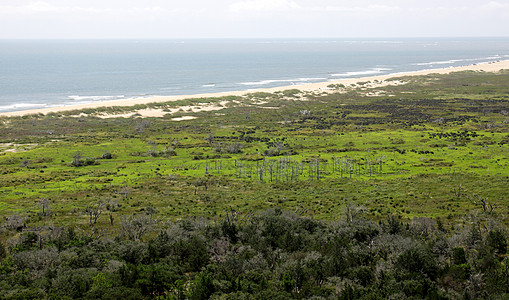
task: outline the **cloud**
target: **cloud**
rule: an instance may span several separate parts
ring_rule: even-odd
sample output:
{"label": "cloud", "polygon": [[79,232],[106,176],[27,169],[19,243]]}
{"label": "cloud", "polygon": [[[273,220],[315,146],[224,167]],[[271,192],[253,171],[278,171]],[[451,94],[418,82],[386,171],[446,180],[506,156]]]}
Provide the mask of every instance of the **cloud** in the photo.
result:
{"label": "cloud", "polygon": [[59,6],[53,5],[43,1],[37,1],[22,5],[15,6],[9,5],[0,6],[0,13],[5,14],[10,14],[14,15],[23,14],[25,15],[30,14],[36,14],[57,13],[80,12],[100,12],[96,9],[79,7],[80,6]]}
{"label": "cloud", "polygon": [[53,15],[57,14],[61,15],[68,14],[79,14],[83,15],[90,14],[96,15],[101,14],[129,15],[136,14],[153,14],[176,13],[177,9],[169,10],[159,6],[143,7],[124,7],[120,8],[102,7],[90,7],[76,6],[54,5],[44,1],[33,1],[27,4],[15,6],[13,5],[6,5],[0,6],[0,15],[9,15],[13,16],[20,15]]}
{"label": "cloud", "polygon": [[503,16],[507,17],[509,14],[509,3],[503,3],[495,1],[491,1],[486,4],[481,6],[481,11],[482,11],[489,14],[494,14]]}
{"label": "cloud", "polygon": [[490,1],[490,2],[482,6],[482,8],[487,9],[503,9],[508,10],[509,8],[509,3],[502,3],[494,1]]}
{"label": "cloud", "polygon": [[45,2],[41,1],[36,1],[38,2],[32,2],[26,5],[22,6],[15,7],[10,7],[10,10],[13,12],[36,13],[58,12],[63,11],[62,7],[55,6]]}
{"label": "cloud", "polygon": [[275,36],[315,36],[319,31],[325,36],[359,35],[363,36],[388,35],[463,35],[467,34],[486,35],[508,35],[504,30],[509,24],[509,0],[474,0],[470,1],[452,0],[415,1],[393,0],[386,1],[374,0],[228,0],[211,1],[199,0],[180,1],[146,0],[0,0],[0,37],[68,37],[77,32],[76,36],[97,37],[107,36],[134,37],[150,35],[164,37],[186,36],[193,37],[226,36],[252,37]]}
{"label": "cloud", "polygon": [[373,4],[362,6],[336,6],[332,5],[324,6],[304,6],[300,5],[294,1],[286,0],[249,0],[247,1],[235,2],[228,7],[231,12],[279,12],[283,11],[290,12],[321,13],[334,13],[357,14],[384,14],[394,12],[399,12],[403,10],[400,6],[393,6]]}
{"label": "cloud", "polygon": [[284,11],[300,9],[302,8],[294,1],[282,0],[250,0],[246,1],[238,2],[234,3],[229,6],[229,10],[232,12],[248,12],[252,11],[257,12]]}
{"label": "cloud", "polygon": [[368,5],[366,6],[335,6],[317,7],[313,7],[309,10],[320,12],[333,12],[354,13],[369,13],[378,12],[382,13],[402,11],[401,7],[397,6],[375,5]]}

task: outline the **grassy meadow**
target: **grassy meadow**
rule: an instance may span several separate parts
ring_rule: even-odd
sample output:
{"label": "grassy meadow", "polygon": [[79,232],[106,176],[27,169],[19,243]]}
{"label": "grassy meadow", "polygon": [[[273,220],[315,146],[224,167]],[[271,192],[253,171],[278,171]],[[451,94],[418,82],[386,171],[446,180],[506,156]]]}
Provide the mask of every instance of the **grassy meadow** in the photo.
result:
{"label": "grassy meadow", "polygon": [[[243,214],[276,207],[319,219],[334,220],[345,218],[346,208],[356,206],[367,218],[378,221],[395,214],[405,220],[423,217],[435,219],[450,227],[468,221],[468,217],[484,209],[497,213],[506,224],[509,204],[509,72],[492,73],[460,72],[447,75],[430,74],[426,76],[393,78],[405,84],[380,85],[370,82],[349,86],[331,85],[328,91],[311,93],[292,90],[274,93],[254,93],[244,97],[193,99],[128,107],[113,107],[18,117],[0,117],[0,212],[5,228],[22,224],[29,228],[45,226],[71,226],[105,233],[119,231],[122,218],[136,214],[146,214],[161,222],[192,216],[202,216],[213,220],[221,218],[229,211],[238,211]],[[168,112],[163,118],[145,118],[140,116],[104,118],[106,114],[119,114],[143,109],[153,109]],[[216,110],[183,109],[173,112],[178,107],[198,107],[221,106]],[[177,121],[171,119],[192,116],[196,119]],[[2,240],[10,236],[9,231],[3,231]]]}

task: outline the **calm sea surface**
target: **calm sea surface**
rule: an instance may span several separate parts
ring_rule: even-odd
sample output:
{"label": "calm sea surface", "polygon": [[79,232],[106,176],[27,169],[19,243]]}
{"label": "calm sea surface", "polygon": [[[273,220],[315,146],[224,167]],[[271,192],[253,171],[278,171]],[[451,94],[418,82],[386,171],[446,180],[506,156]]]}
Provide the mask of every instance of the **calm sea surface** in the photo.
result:
{"label": "calm sea surface", "polygon": [[426,39],[421,39],[297,40],[83,40],[0,40],[0,112],[88,103],[108,100],[161,95],[173,95],[244,90],[332,80],[336,79],[403,72],[472,64],[490,61],[509,59],[509,38],[458,38]]}

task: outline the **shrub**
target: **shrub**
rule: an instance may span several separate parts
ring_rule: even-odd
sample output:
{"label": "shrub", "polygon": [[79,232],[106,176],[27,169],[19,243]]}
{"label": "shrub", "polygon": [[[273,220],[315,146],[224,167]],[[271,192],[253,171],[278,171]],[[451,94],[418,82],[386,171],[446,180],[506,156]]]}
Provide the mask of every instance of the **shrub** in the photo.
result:
{"label": "shrub", "polygon": [[215,151],[219,153],[236,154],[242,153],[242,145],[239,143],[216,143],[215,146]]}
{"label": "shrub", "polygon": [[112,159],[113,157],[113,156],[110,152],[106,152],[101,155],[101,159]]}
{"label": "shrub", "polygon": [[404,271],[398,275],[402,275],[406,273],[412,276],[424,276],[431,279],[435,279],[438,272],[438,268],[436,260],[430,252],[430,251],[422,246],[418,246],[405,250],[397,259],[397,264],[398,269]]}
{"label": "shrub", "polygon": [[507,240],[503,233],[499,231],[497,231],[493,230],[488,233],[487,240],[487,244],[491,251],[492,251],[496,254],[502,255],[507,253]]}
{"label": "shrub", "polygon": [[98,165],[100,163],[95,158],[87,157],[83,157],[81,153],[82,152],[77,151],[73,156],[73,161],[69,164],[74,167],[78,167],[94,165]]}

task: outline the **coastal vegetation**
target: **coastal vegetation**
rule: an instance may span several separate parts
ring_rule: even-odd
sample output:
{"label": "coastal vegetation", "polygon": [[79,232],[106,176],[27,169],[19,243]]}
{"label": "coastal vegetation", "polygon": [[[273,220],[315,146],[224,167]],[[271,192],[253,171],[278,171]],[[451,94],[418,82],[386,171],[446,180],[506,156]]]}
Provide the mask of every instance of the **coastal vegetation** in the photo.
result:
{"label": "coastal vegetation", "polygon": [[[106,238],[78,231],[72,227],[23,232],[1,263],[0,290],[3,299],[197,299],[461,299],[505,299],[509,293],[507,243],[504,227],[498,226],[494,215],[481,213],[473,224],[460,230],[447,229],[427,218],[418,218],[409,223],[392,214],[382,221],[376,222],[366,219],[357,208],[350,206],[351,212],[348,218],[338,221],[322,221],[292,213],[275,208],[244,215],[236,211],[228,211],[222,219],[186,218],[178,221],[162,223],[141,215],[123,220],[122,235]],[[150,234],[142,234],[143,228]]]}
{"label": "coastal vegetation", "polygon": [[[398,299],[411,298],[454,299],[502,299],[508,295],[509,277],[507,249],[509,200],[509,71],[495,73],[465,72],[394,78],[384,83],[365,82],[350,86],[332,85],[326,90],[311,92],[297,90],[147,104],[130,107],[110,107],[14,117],[0,117],[0,289],[2,298],[79,298],[244,299],[333,298]],[[161,111],[163,117],[141,117],[142,110]]]}

